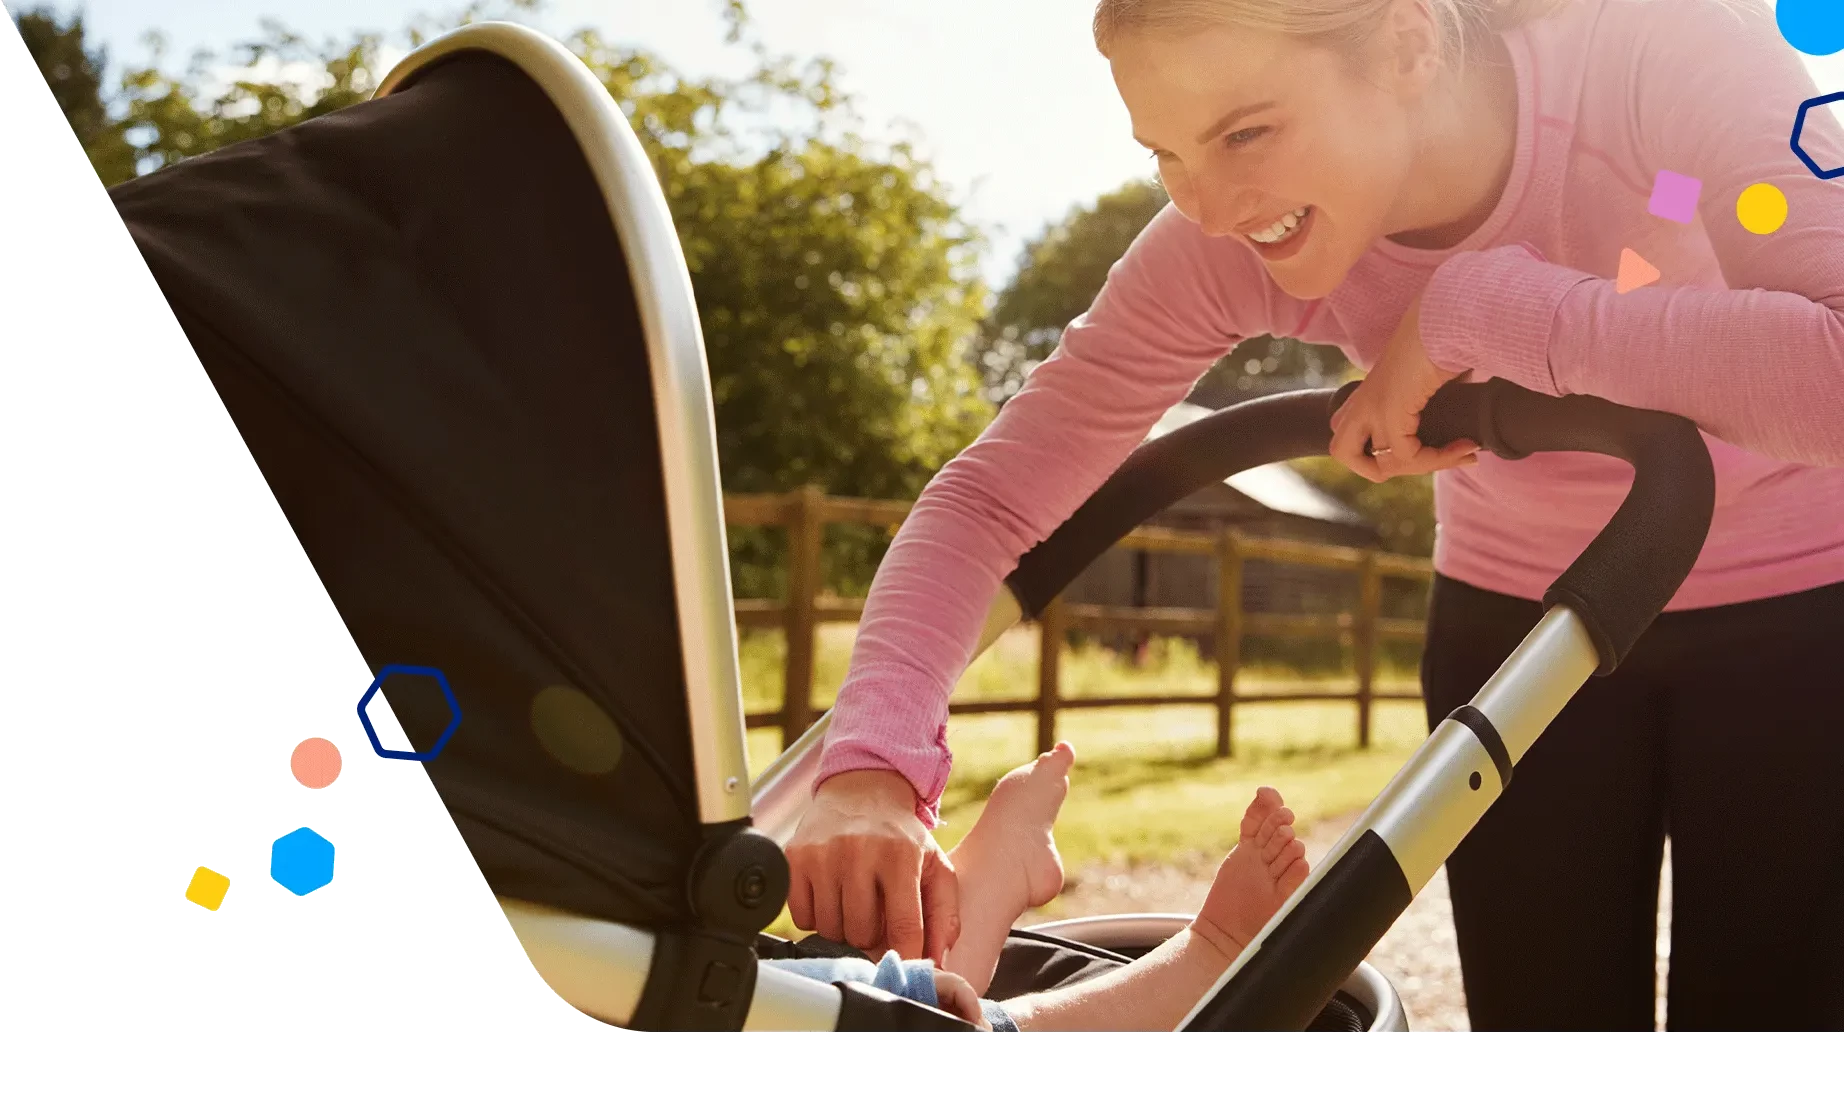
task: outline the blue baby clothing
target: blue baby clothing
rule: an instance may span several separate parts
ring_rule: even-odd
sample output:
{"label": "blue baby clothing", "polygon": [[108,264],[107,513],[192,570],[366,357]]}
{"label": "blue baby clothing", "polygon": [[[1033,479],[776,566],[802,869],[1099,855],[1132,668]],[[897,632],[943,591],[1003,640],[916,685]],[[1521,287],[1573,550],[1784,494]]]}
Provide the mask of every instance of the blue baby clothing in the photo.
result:
{"label": "blue baby clothing", "polygon": [[893,950],[875,965],[867,959],[853,957],[780,959],[771,963],[776,967],[827,983],[848,982],[867,984],[896,996],[934,1007],[939,1005],[934,983],[934,964],[925,960],[903,960]]}
{"label": "blue baby clothing", "polygon": [[[896,996],[932,1007],[940,1007],[934,980],[935,966],[928,960],[903,960],[893,951],[874,964],[867,959],[857,957],[773,959],[765,964],[829,984],[843,981],[866,984]],[[1017,1026],[998,1003],[981,999],[983,1014],[995,1031],[1018,1031]]]}

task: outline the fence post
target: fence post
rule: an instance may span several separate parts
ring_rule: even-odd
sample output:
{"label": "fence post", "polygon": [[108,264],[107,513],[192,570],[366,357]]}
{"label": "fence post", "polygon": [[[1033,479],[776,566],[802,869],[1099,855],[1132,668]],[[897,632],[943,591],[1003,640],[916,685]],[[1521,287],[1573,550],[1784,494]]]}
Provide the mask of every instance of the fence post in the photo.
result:
{"label": "fence post", "polygon": [[810,724],[815,632],[815,600],[819,591],[824,494],[820,487],[809,484],[799,489],[789,503],[786,524],[788,544],[787,553],[786,651],[782,716],[782,745],[784,749],[796,741]]}
{"label": "fence post", "polygon": [[1037,753],[1042,754],[1050,752],[1056,744],[1057,715],[1060,703],[1060,659],[1065,636],[1065,616],[1063,600],[1059,597],[1051,601],[1040,617],[1040,661],[1037,730]]}
{"label": "fence post", "polygon": [[1219,667],[1219,689],[1217,695],[1217,756],[1227,758],[1233,756],[1233,716],[1236,699],[1234,688],[1240,663],[1243,616],[1242,606],[1243,560],[1238,536],[1227,528],[1219,536],[1218,615],[1216,638],[1216,654]]}
{"label": "fence post", "polygon": [[1360,595],[1354,635],[1355,664],[1357,672],[1358,749],[1368,749],[1370,742],[1378,616],[1380,608],[1381,578],[1375,550],[1365,550],[1360,568]]}

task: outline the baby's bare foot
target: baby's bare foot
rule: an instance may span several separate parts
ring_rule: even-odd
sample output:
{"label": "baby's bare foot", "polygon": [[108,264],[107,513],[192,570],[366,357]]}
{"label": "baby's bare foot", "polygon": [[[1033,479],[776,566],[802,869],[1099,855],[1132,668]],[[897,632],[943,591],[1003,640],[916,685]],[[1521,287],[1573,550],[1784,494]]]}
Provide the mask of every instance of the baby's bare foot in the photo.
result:
{"label": "baby's bare foot", "polygon": [[950,856],[964,891],[970,884],[984,890],[985,898],[1001,898],[1007,906],[1020,901],[1017,912],[1045,904],[1062,890],[1064,870],[1051,830],[1069,790],[1068,775],[1076,755],[1069,742],[1059,742],[1054,749],[1031,763],[1013,770],[998,782],[978,820]]}
{"label": "baby's bare foot", "polygon": [[1074,749],[1065,741],[1030,764],[1014,770],[999,781],[974,825],[949,856],[958,881],[961,931],[944,964],[947,969],[964,977],[978,994],[987,989],[1002,945],[1013,923],[1025,910],[1045,904],[1061,891],[1065,872],[1051,831],[1068,791],[1068,774],[1075,758]]}
{"label": "baby's bare foot", "polygon": [[1294,817],[1274,788],[1262,787],[1246,811],[1240,827],[1240,841],[1222,863],[1198,918],[1222,932],[1238,949],[1246,947],[1301,884],[1309,873],[1304,844],[1296,838],[1292,825]]}

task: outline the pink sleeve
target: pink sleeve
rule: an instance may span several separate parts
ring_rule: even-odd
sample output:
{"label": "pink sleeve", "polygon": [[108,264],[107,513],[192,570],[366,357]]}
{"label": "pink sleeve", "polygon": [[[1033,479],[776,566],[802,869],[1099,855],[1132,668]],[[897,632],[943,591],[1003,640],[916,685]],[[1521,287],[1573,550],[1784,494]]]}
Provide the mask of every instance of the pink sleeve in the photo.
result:
{"label": "pink sleeve", "polygon": [[943,468],[921,495],[876,573],[823,752],[819,780],[855,769],[899,771],[919,794],[918,816],[933,826],[951,765],[944,732],[951,692],[976,647],[986,611],[1020,556],[1051,533],[1113,472],[1169,407],[1182,400],[1203,372],[1245,336],[1268,331],[1264,312],[1274,306],[1257,258],[1242,244],[1209,240],[1168,205],[1116,265],[1090,310],[1069,325],[1055,354],[1038,366],[979,439]]}
{"label": "pink sleeve", "polygon": [[[1844,464],[1844,181],[1818,179],[1797,160],[1788,142],[1798,104],[1817,94],[1797,55],[1781,40],[1770,12],[1727,8],[1714,0],[1684,0],[1668,17],[1647,20],[1629,55],[1634,71],[1632,104],[1603,108],[1629,118],[1627,159],[1648,184],[1661,169],[1701,179],[1700,214],[1731,290],[1646,287],[1620,295],[1612,281],[1539,260],[1526,248],[1510,247],[1456,256],[1441,265],[1423,294],[1423,336],[1431,359],[1447,370],[1477,369],[1550,394],[1586,393],[1627,405],[1681,414],[1721,440],[1777,459],[1827,466]],[[1764,236],[1747,231],[1737,220],[1736,198],[1754,183],[1770,183],[1785,193],[1791,214],[1782,229]],[[1844,165],[1844,137],[1827,109],[1809,113],[1801,144],[1824,166]]]}

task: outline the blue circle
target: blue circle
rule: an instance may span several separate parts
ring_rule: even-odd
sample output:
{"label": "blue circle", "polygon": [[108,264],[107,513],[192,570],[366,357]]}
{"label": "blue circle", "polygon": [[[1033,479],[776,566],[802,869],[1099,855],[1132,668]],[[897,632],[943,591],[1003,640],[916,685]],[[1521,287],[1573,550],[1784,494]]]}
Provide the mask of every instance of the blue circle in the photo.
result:
{"label": "blue circle", "polygon": [[[380,670],[358,705],[357,712],[372,747],[380,757],[425,762],[435,760],[457,730],[461,720],[461,711],[453,691],[444,673],[439,668],[397,664],[389,664]],[[452,716],[435,743],[427,753],[397,751],[384,748],[366,711],[369,701],[380,692],[383,680],[395,674],[419,675],[436,679]]]}
{"label": "blue circle", "polygon": [[1802,53],[1814,56],[1826,56],[1844,50],[1844,4],[1836,0],[1778,0],[1776,18],[1780,31],[1788,43]]}

